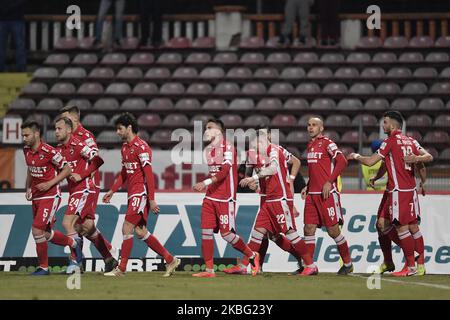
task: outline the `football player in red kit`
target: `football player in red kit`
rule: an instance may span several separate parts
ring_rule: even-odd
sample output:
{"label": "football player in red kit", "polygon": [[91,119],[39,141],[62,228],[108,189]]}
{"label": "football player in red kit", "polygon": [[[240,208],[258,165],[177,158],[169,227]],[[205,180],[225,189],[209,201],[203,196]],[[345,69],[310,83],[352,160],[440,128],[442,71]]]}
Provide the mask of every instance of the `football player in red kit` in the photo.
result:
{"label": "football player in red kit", "polygon": [[[63,227],[66,229],[67,235],[75,239],[79,238],[78,234],[87,238],[93,243],[102,256],[105,262],[105,272],[112,271],[118,264],[117,260],[113,258],[109,250],[109,243],[95,226],[95,212],[98,196],[91,175],[105,162],[100,157],[97,150],[89,147],[82,141],[72,134],[73,123],[68,117],[59,117],[55,123],[55,134],[59,144],[57,149],[66,160],[72,169],[72,172],[68,179],[69,194],[70,193],[68,205],[63,222]],[[72,259],[70,266],[75,266],[76,268],[67,272],[71,273],[82,265],[77,265]],[[81,223],[76,223],[78,219]]]}
{"label": "football player in red kit", "polygon": [[[272,143],[266,130],[258,130],[258,154],[265,160],[262,169],[251,177],[241,179],[240,186],[245,187],[262,179],[265,180],[265,191],[266,197],[257,215],[255,225],[251,235],[249,246],[252,250],[259,251],[263,239],[268,235],[272,238],[274,237],[283,243],[277,243],[281,248],[292,253],[298,259],[302,258],[306,265],[301,275],[311,275],[305,271],[318,269],[314,264],[312,255],[309,254],[305,242],[301,238],[296,229],[295,218],[293,212],[294,205],[292,187],[284,149]],[[286,236],[279,236],[281,232]]]}
{"label": "football player in red kit", "polygon": [[423,258],[424,248],[424,241],[418,226],[420,219],[420,211],[419,202],[416,189],[415,170],[415,165],[420,162],[423,163],[430,162],[434,159],[427,151],[423,149],[415,139],[402,134],[403,118],[400,112],[396,111],[389,111],[384,114],[383,125],[384,132],[389,136],[383,142],[378,152],[369,157],[365,157],[355,153],[349,154],[349,159],[354,159],[367,166],[371,166],[384,159],[387,172],[388,172],[387,195],[382,202],[381,213],[377,223],[381,230],[387,230],[392,224],[395,226],[398,237],[398,241],[405,257],[407,266],[400,271],[392,273],[393,276],[409,276],[417,274],[417,269],[415,264],[414,251],[418,252]]}
{"label": "football player in red kit", "polygon": [[209,143],[205,150],[205,156],[209,169],[210,177],[207,179],[194,185],[193,189],[200,192],[206,188],[206,194],[202,204],[201,217],[202,241],[202,252],[206,267],[205,272],[196,273],[192,276],[210,278],[215,277],[213,258],[214,250],[214,246],[213,233],[220,232],[223,239],[229,243],[237,250],[243,253],[250,261],[252,269],[252,274],[255,276],[259,269],[258,253],[251,250],[236,232],[235,217],[235,206],[237,187],[237,159],[234,147],[231,143],[225,140],[224,135],[225,128],[221,120],[211,119],[206,124],[206,128],[204,136],[204,140]]}
{"label": "football player in red kit", "polygon": [[[247,153],[246,168],[246,177],[252,177],[254,171],[257,173],[263,168],[268,160],[260,154],[258,154],[257,147],[257,138],[256,135],[250,143],[250,147]],[[294,194],[294,188],[293,183],[298,172],[301,164],[299,159],[293,155],[286,149],[280,146],[286,160],[286,164],[292,164],[292,168],[289,177],[289,183],[292,194]],[[262,178],[249,185],[249,188],[253,190],[257,190],[260,195],[260,209],[266,201],[266,179]],[[277,244],[282,249],[291,253],[295,257],[296,253],[289,241],[285,239],[284,233],[280,233],[271,237],[271,240]],[[242,261],[233,267],[224,269],[224,272],[230,274],[247,274],[248,259],[244,258]],[[269,238],[268,240],[267,234],[261,241],[258,253],[260,254],[260,270],[262,273],[262,268],[267,251]],[[301,257],[298,261],[300,273],[303,270],[301,259]],[[299,214],[294,205],[293,209],[294,217],[298,217]],[[269,141],[271,136],[269,128],[261,128],[268,133]],[[257,225],[258,214],[256,215],[254,225]]]}
{"label": "football player in red kit", "polygon": [[70,167],[64,158],[56,149],[45,143],[41,139],[41,129],[39,124],[34,121],[26,121],[21,125],[23,141],[25,145],[23,149],[26,165],[28,166],[26,184],[26,199],[32,202],[33,221],[32,228],[32,233],[36,243],[36,248],[39,266],[32,275],[40,276],[49,274],[48,267],[48,242],[63,246],[69,246],[75,249],[77,262],[80,263],[82,258],[81,245],[80,240],[75,240],[56,230],[52,230],[54,223],[56,220],[55,215],[61,201],[61,196],[59,183],[70,175],[71,171]]}
{"label": "football player in red kit", "polygon": [[174,273],[181,261],[177,258],[171,255],[155,236],[150,233],[147,229],[148,212],[149,208],[155,214],[159,213],[160,209],[155,200],[155,193],[154,180],[152,166],[152,151],[147,143],[137,136],[138,129],[136,117],[129,113],[123,113],[117,119],[115,123],[118,135],[124,142],[121,149],[122,161],[122,168],[121,173],[115,181],[110,191],[107,192],[103,198],[103,203],[109,203],[112,196],[122,185],[126,180],[128,184],[128,206],[122,230],[123,234],[123,238],[120,264],[110,272],[104,274],[107,276],[121,276],[126,272],[127,264],[133,245],[133,233],[135,232],[139,239],[145,242],[148,247],[163,257],[166,262],[166,271],[163,277],[169,277]]}
{"label": "football player in red kit", "polygon": [[335,143],[330,139],[323,135],[324,128],[322,118],[313,116],[308,121],[307,129],[311,139],[307,147],[307,159],[309,178],[307,185],[302,191],[302,197],[305,201],[304,214],[304,232],[305,238],[310,254],[314,256],[315,246],[315,234],[317,227],[325,226],[329,236],[334,239],[343,262],[342,267],[338,270],[338,275],[346,275],[353,272],[353,265],[351,260],[347,242],[338,225],[343,223],[343,219],[341,211],[340,197],[336,181],[338,177],[345,168],[347,164],[346,159]]}

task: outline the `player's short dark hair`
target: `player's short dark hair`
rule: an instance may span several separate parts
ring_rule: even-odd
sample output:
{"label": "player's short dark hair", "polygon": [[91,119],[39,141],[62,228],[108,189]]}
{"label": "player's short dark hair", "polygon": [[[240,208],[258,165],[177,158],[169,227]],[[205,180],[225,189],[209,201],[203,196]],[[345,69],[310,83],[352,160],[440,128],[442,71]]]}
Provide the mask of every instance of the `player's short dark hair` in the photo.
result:
{"label": "player's short dark hair", "polygon": [[225,126],[222,120],[215,118],[211,118],[207,120],[206,124],[212,122],[210,123],[214,123],[219,126],[222,132],[226,131],[225,130]]}
{"label": "player's short dark hair", "polygon": [[73,130],[73,123],[71,119],[67,117],[59,116],[55,119],[55,124],[60,121],[64,121],[65,125],[69,127]]}
{"label": "player's short dark hair", "polygon": [[402,114],[398,111],[394,110],[392,110],[385,112],[383,115],[383,117],[388,117],[391,119],[395,120],[399,125],[401,129],[403,126],[403,118]]}
{"label": "player's short dark hair", "polygon": [[67,105],[59,110],[59,114],[61,114],[67,112],[69,113],[77,116],[80,117],[80,110],[78,106],[74,105]]}
{"label": "player's short dark hair", "polygon": [[121,125],[125,127],[126,128],[129,126],[133,127],[132,128],[133,133],[137,133],[138,131],[138,126],[137,121],[134,115],[128,112],[124,112],[126,113],[122,113],[115,121],[115,124],[116,126]]}
{"label": "player's short dark hair", "polygon": [[26,128],[28,128],[35,132],[39,132],[39,135],[42,131],[41,126],[36,120],[28,120],[24,122],[23,122],[21,126],[21,128],[22,130]]}

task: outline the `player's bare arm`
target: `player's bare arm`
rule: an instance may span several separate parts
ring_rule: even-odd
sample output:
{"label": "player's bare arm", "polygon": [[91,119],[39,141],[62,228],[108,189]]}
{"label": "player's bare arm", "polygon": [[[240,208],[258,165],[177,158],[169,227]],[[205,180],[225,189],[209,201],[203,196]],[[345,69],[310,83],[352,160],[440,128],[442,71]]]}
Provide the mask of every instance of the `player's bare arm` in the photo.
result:
{"label": "player's bare arm", "polygon": [[411,154],[404,157],[404,159],[405,163],[410,164],[416,164],[420,162],[425,163],[433,161],[433,156],[424,149],[423,148],[419,150],[420,155]]}
{"label": "player's bare arm", "polygon": [[110,201],[113,195],[123,184],[126,180],[127,179],[127,175],[125,167],[122,167],[121,174],[119,175],[118,176],[114,182],[113,185],[109,191],[104,195],[103,200],[102,198],[103,203],[110,203]]}
{"label": "player's bare arm", "polygon": [[361,154],[355,153],[350,153],[347,158],[349,160],[355,160],[367,166],[371,167],[383,159],[382,156],[381,156],[377,153],[372,154],[370,157],[364,156],[359,155]]}
{"label": "player's bare arm", "polygon": [[27,170],[26,187],[26,193],[25,195],[27,200],[29,201],[33,200],[32,199],[31,183],[32,179],[31,174],[28,168]]}
{"label": "player's bare arm", "polygon": [[425,186],[427,173],[424,163],[420,162],[416,164],[415,169],[416,175],[418,175],[420,179],[419,187],[419,191],[424,197],[426,194],[426,190]]}
{"label": "player's bare arm", "polygon": [[69,178],[70,179],[75,182],[79,182],[91,175],[101,166],[104,164],[104,160],[98,155],[96,151],[94,151],[95,153],[91,159],[89,159],[90,161],[89,165],[85,171],[79,173],[75,172],[72,172]]}
{"label": "player's bare arm", "polygon": [[66,164],[65,164],[63,168],[56,177],[49,181],[38,184],[36,187],[39,191],[43,191],[43,192],[48,190],[55,185],[59,183],[70,175],[71,171],[70,165]]}
{"label": "player's bare arm", "polygon": [[277,169],[278,163],[276,159],[272,159],[270,163],[270,166],[263,168],[259,173],[255,174],[251,177],[249,177],[242,179],[240,183],[241,187],[245,187],[249,185],[251,183],[265,177],[273,175],[277,172]]}

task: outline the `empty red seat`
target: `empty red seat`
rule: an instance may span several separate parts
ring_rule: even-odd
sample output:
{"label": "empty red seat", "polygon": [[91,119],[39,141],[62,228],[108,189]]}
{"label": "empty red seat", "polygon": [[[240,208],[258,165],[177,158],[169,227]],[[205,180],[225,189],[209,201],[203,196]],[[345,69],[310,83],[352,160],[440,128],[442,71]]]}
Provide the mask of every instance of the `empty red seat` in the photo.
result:
{"label": "empty red seat", "polygon": [[450,115],[448,114],[443,114],[436,117],[434,122],[434,126],[441,127],[450,128]]}
{"label": "empty red seat", "polygon": [[269,94],[290,94],[294,93],[294,88],[291,83],[285,82],[278,82],[271,85],[268,91]]}
{"label": "empty red seat", "polygon": [[142,70],[136,67],[124,67],[126,68],[122,68],[117,75],[117,78],[120,79],[130,79],[141,78],[143,77],[143,73]]}
{"label": "empty red seat", "polygon": [[450,138],[449,134],[445,131],[430,131],[428,132],[427,132],[423,140],[424,143],[431,143],[429,144],[438,143],[443,143],[448,144],[450,140]]}
{"label": "empty red seat", "polygon": [[327,130],[323,132],[323,135],[327,137],[333,141],[334,142],[338,143],[340,139],[340,135],[335,131],[333,130]]}
{"label": "empty red seat", "polygon": [[236,53],[228,52],[225,52],[221,53],[217,53],[214,57],[213,61],[214,63],[227,64],[236,63],[238,60]]}
{"label": "empty red seat", "polygon": [[48,92],[48,88],[46,84],[44,83],[34,82],[33,82],[26,84],[22,89],[22,93],[27,94],[44,94]]}
{"label": "empty red seat", "polygon": [[349,54],[346,59],[347,63],[361,63],[365,64],[370,62],[371,58],[369,54],[367,53],[357,52],[353,52]]}
{"label": "empty red seat", "polygon": [[105,91],[106,94],[122,95],[131,93],[131,89],[128,83],[113,83],[109,85],[108,86]]}
{"label": "empty red seat", "polygon": [[257,103],[256,108],[256,109],[271,110],[280,110],[282,107],[282,103],[279,99],[273,98],[264,98]]}
{"label": "empty red seat", "polygon": [[244,98],[239,98],[231,101],[230,105],[228,107],[229,109],[240,110],[250,110],[254,108],[254,102],[252,99]]}
{"label": "empty red seat", "polygon": [[337,126],[348,127],[351,125],[351,121],[349,117],[346,115],[334,114],[327,117],[324,122],[325,127],[332,126]]}
{"label": "empty red seat", "polygon": [[97,137],[97,141],[99,144],[108,143],[121,143],[122,141],[115,131],[111,130],[104,130],[100,132]]}
{"label": "empty red seat", "polygon": [[394,53],[390,52],[379,52],[375,54],[372,59],[372,62],[379,63],[392,63],[397,61],[397,57]]}
{"label": "empty red seat", "polygon": [[148,82],[141,82],[143,83],[138,83],[133,89],[133,94],[142,95],[157,94],[158,92],[158,88],[154,83]]}
{"label": "empty red seat", "polygon": [[323,87],[322,92],[322,93],[327,94],[343,94],[347,93],[348,89],[346,85],[343,83],[328,83]]}
{"label": "empty red seat", "polygon": [[367,137],[364,131],[361,137],[360,136],[358,131],[348,131],[344,133],[341,138],[340,143],[349,144],[355,144],[359,143],[360,137],[362,141],[365,142],[367,141]]}
{"label": "empty red seat", "polygon": [[191,67],[180,67],[175,70],[172,76],[172,77],[176,79],[189,78],[196,78],[198,74],[196,69]]}
{"label": "empty red seat", "polygon": [[277,114],[271,121],[271,125],[275,127],[286,127],[295,126],[297,122],[297,120],[294,115],[290,114]]}
{"label": "empty red seat", "polygon": [[345,61],[343,54],[339,53],[325,53],[320,57],[320,61],[324,63],[341,63]]}
{"label": "empty red seat", "polygon": [[119,104],[117,100],[113,98],[100,98],[94,103],[93,110],[104,111],[113,111],[119,109]]}
{"label": "empty red seat", "polygon": [[369,37],[364,37],[360,38],[357,44],[358,49],[359,48],[370,49],[380,48],[382,46],[382,42],[380,38],[375,36],[367,36]]}
{"label": "empty red seat", "polygon": [[241,93],[247,95],[258,95],[265,94],[266,92],[266,88],[263,83],[255,82],[249,82],[244,84],[241,90]]}
{"label": "empty red seat", "polygon": [[319,59],[316,53],[312,52],[302,52],[297,54],[296,55],[293,61],[296,63],[315,63],[319,61]]}
{"label": "empty red seat", "polygon": [[8,109],[11,110],[33,110],[36,106],[34,100],[26,98],[17,98],[10,103]]}
{"label": "empty red seat", "polygon": [[[448,161],[450,160],[450,148],[447,148],[443,150],[440,154],[438,158],[439,160]],[[436,157],[435,158],[436,160]]]}
{"label": "empty red seat", "polygon": [[307,77],[313,79],[331,78],[333,75],[332,71],[329,68],[325,67],[312,67],[307,74]]}
{"label": "empty red seat", "polygon": [[424,83],[418,82],[412,82],[404,85],[402,92],[404,94],[423,94],[427,93],[428,89],[426,85]]}
{"label": "empty red seat", "polygon": [[56,68],[48,67],[41,67],[43,68],[39,68],[33,73],[33,77],[36,78],[57,78],[59,74],[57,69]]}
{"label": "empty red seat", "polygon": [[149,65],[153,63],[154,63],[154,56],[152,55],[154,54],[141,52],[142,53],[134,53],[130,58],[128,64],[133,65],[137,65],[142,66]]}
{"label": "empty red seat", "polygon": [[62,108],[63,106],[63,104],[61,100],[57,98],[43,98],[38,104],[35,110],[56,111]]}
{"label": "empty red seat", "polygon": [[87,77],[87,75],[86,70],[82,68],[77,67],[75,68],[68,68],[64,69],[60,76],[60,78],[83,78]]}
{"label": "empty red seat", "polygon": [[201,122],[201,125],[204,126],[209,119],[213,118],[213,116],[209,114],[205,114],[204,113],[200,114],[197,114],[192,117],[189,124],[194,126],[195,124],[196,126],[196,122]]}
{"label": "empty red seat", "polygon": [[290,63],[291,61],[291,57],[288,53],[282,52],[276,52],[269,54],[265,62],[278,64],[285,63]]}
{"label": "empty red seat", "polygon": [[395,99],[391,104],[391,108],[397,110],[406,110],[404,111],[414,110],[416,107],[416,103],[413,99],[409,98],[397,98],[399,99]]}
{"label": "empty red seat", "polygon": [[200,78],[211,79],[219,79],[224,77],[225,75],[225,73],[223,69],[219,67],[205,67],[200,73]]}
{"label": "empty red seat", "polygon": [[404,48],[408,46],[408,40],[405,38],[407,37],[399,36],[393,36],[386,38],[383,45],[384,48],[391,48],[400,49]]}
{"label": "empty red seat", "polygon": [[183,37],[177,37],[169,40],[164,46],[164,47],[168,48],[179,49],[190,48],[192,44],[190,39]]}
{"label": "empty red seat", "polygon": [[138,125],[139,127],[148,128],[156,128],[160,126],[162,122],[160,116],[157,114],[151,113],[147,113],[139,116],[137,120],[138,121]]}
{"label": "empty red seat", "polygon": [[150,101],[147,107],[147,109],[154,110],[170,110],[174,108],[173,102],[169,99],[167,98],[158,98],[150,100]]}
{"label": "empty red seat", "polygon": [[417,110],[430,111],[434,111],[441,110],[445,108],[444,103],[441,99],[437,98],[426,98],[421,100],[417,108],[419,109]]}
{"label": "empty red seat", "polygon": [[309,109],[309,106],[308,101],[302,98],[291,98],[286,101],[283,106],[284,109],[299,110],[305,110]]}
{"label": "empty red seat", "polygon": [[229,78],[241,78],[239,79],[246,78],[252,78],[252,73],[250,69],[246,67],[232,67],[227,73],[226,77]]}
{"label": "empty red seat", "polygon": [[431,87],[429,91],[429,93],[438,94],[449,94],[450,90],[450,82],[437,82],[439,83],[434,83]]}
{"label": "empty red seat", "polygon": [[213,91],[212,86],[206,83],[194,83],[190,85],[186,91],[186,93],[191,94],[211,94]]}
{"label": "empty red seat", "polygon": [[259,64],[264,62],[264,55],[260,53],[246,52],[248,53],[245,53],[241,56],[240,61],[241,63],[252,64]]}
{"label": "empty red seat", "polygon": [[58,53],[56,54],[51,54],[45,59],[44,64],[51,65],[65,65],[69,63],[70,62],[70,58],[69,55],[65,54]]}
{"label": "empty red seat", "polygon": [[264,47],[264,41],[262,38],[256,37],[246,37],[248,38],[243,38],[240,42],[239,47],[244,49],[247,48],[260,48]]}
{"label": "empty red seat", "polygon": [[357,69],[352,67],[342,67],[338,69],[337,69],[334,74],[334,77],[340,79],[346,79],[357,78],[359,77],[359,73]]}
{"label": "empty red seat", "polygon": [[450,59],[448,53],[444,52],[431,52],[426,56],[425,60],[426,62],[437,63],[444,62],[448,62]]}
{"label": "empty red seat", "polygon": [[164,119],[162,123],[162,125],[176,127],[183,127],[188,125],[189,124],[189,120],[187,116],[184,114],[168,114]]}
{"label": "empty red seat", "polygon": [[337,110],[347,111],[351,111],[360,110],[363,108],[363,104],[362,104],[361,100],[352,98],[345,98],[341,100],[340,100],[336,106]]}
{"label": "empty red seat", "polygon": [[310,138],[308,132],[304,131],[292,131],[287,135],[286,140],[289,143],[301,144],[305,144],[309,142]]}
{"label": "empty red seat", "polygon": [[181,54],[177,53],[171,53],[165,52],[160,55],[157,60],[157,63],[162,64],[181,64],[182,62],[182,58]]}
{"label": "empty red seat", "polygon": [[182,94],[185,92],[185,88],[184,87],[181,83],[175,82],[166,82],[168,83],[164,83],[160,88],[160,93],[162,94],[166,94],[168,95],[173,94],[175,95]]}
{"label": "empty red seat", "polygon": [[217,99],[210,99],[206,101],[205,102],[202,106],[202,109],[209,110],[223,110],[227,108],[227,104],[225,100]]}
{"label": "empty red seat", "polygon": [[194,48],[198,48],[211,49],[215,48],[215,43],[216,41],[214,37],[200,37],[198,38],[197,38],[193,41],[192,46]]}
{"label": "empty red seat", "polygon": [[254,76],[256,78],[277,78],[279,77],[278,70],[274,68],[259,68],[255,71]]}
{"label": "empty red seat", "polygon": [[422,139],[422,135],[416,130],[408,130],[406,133],[406,135],[413,138],[418,141],[421,141]]}
{"label": "empty red seat", "polygon": [[316,83],[302,83],[297,86],[295,91],[296,93],[308,95],[309,94],[316,94],[320,93],[321,90],[318,84]]}
{"label": "empty red seat", "polygon": [[72,64],[83,65],[93,65],[97,64],[98,60],[97,56],[96,54],[88,53],[80,53],[76,55],[72,62]]}
{"label": "empty red seat", "polygon": [[433,78],[438,76],[438,74],[435,68],[429,67],[422,67],[418,68],[414,71],[413,76],[419,78],[425,77],[429,78]]}
{"label": "empty red seat", "polygon": [[136,50],[139,45],[139,39],[136,37],[125,37],[120,40],[120,48],[123,50]]}
{"label": "empty red seat", "polygon": [[225,127],[236,127],[241,126],[243,121],[241,116],[237,114],[225,114],[221,116],[220,117],[219,119],[224,123]]}
{"label": "empty red seat", "polygon": [[280,77],[284,79],[297,79],[304,78],[306,74],[303,68],[299,67],[287,67],[283,69]]}
{"label": "empty red seat", "polygon": [[49,93],[54,94],[73,94],[76,92],[76,88],[75,87],[72,83],[66,82],[58,82],[53,85],[50,90]]}
{"label": "empty red seat", "polygon": [[110,79],[114,77],[114,72],[111,68],[107,67],[97,67],[93,69],[92,69],[88,76],[89,79]]}
{"label": "empty red seat", "polygon": [[58,39],[54,47],[55,49],[62,50],[72,50],[77,48],[79,44],[78,39],[74,37],[63,37]]}
{"label": "empty red seat", "polygon": [[101,63],[101,64],[112,65],[121,65],[126,64],[127,60],[126,55],[122,53],[108,53],[102,58]]}
{"label": "empty red seat", "polygon": [[270,120],[268,116],[258,114],[254,114],[246,118],[244,122],[244,125],[253,127],[255,128],[263,126],[267,126],[270,124]]}
{"label": "empty red seat", "polygon": [[429,36],[414,36],[409,42],[409,47],[414,48],[429,48],[434,46],[434,42],[432,38]]}
{"label": "empty red seat", "polygon": [[120,108],[123,110],[145,110],[147,105],[144,99],[140,98],[129,98],[125,100],[124,100],[121,105]]}
{"label": "empty red seat", "polygon": [[83,83],[78,89],[77,93],[82,94],[96,95],[103,94],[103,87],[100,83],[92,82],[90,83]]}
{"label": "empty red seat", "polygon": [[152,143],[162,143],[162,144],[166,143],[170,143],[172,142],[171,138],[172,132],[171,130],[163,129],[159,129],[161,130],[157,130],[152,134],[151,139]]}
{"label": "empty red seat", "polygon": [[407,126],[414,127],[430,127],[432,124],[432,120],[430,116],[426,115],[413,115],[409,117],[408,117],[406,121]]}
{"label": "empty red seat", "polygon": [[353,126],[359,126],[359,125],[361,122],[364,127],[369,126],[377,126],[379,125],[379,121],[378,120],[374,115],[370,114],[358,114],[353,118],[352,123]]}
{"label": "empty red seat", "polygon": [[368,110],[385,110],[389,108],[389,103],[386,99],[382,98],[372,98],[368,100],[367,100],[364,106],[365,109]]}
{"label": "empty red seat", "polygon": [[144,77],[144,78],[149,79],[166,79],[170,77],[171,75],[169,69],[162,67],[153,67],[155,68],[150,68],[146,73]]}
{"label": "empty red seat", "polygon": [[404,52],[406,53],[402,53],[399,58],[398,61],[402,62],[411,63],[416,63],[421,62],[424,60],[423,55],[419,52]]}
{"label": "empty red seat", "polygon": [[387,77],[390,78],[402,78],[411,77],[412,75],[411,70],[405,67],[395,67],[388,70]]}
{"label": "empty red seat", "polygon": [[450,78],[450,67],[445,67],[447,68],[444,68],[441,72],[439,76],[441,78]]}
{"label": "empty red seat", "polygon": [[176,104],[175,105],[175,109],[180,110],[186,110],[186,109],[190,110],[199,109],[201,108],[201,104],[200,103],[197,99],[189,98],[184,98],[179,100],[178,100]]}
{"label": "empty red seat", "polygon": [[400,87],[397,83],[392,82],[389,82],[385,83],[380,83],[376,89],[376,93],[381,94],[398,94],[401,92],[401,88]]}
{"label": "empty red seat", "polygon": [[365,78],[377,79],[385,77],[385,72],[382,68],[378,67],[370,67],[368,68],[363,69],[360,75],[360,77]]}
{"label": "empty red seat", "polygon": [[314,110],[332,110],[336,108],[336,104],[334,100],[326,98],[318,98],[320,99],[316,99],[311,103],[310,108]]}
{"label": "empty red seat", "polygon": [[105,115],[103,114],[86,114],[82,120],[81,122],[83,126],[90,127],[97,127],[95,126],[101,127],[106,126],[108,123],[108,121]]}
{"label": "empty red seat", "polygon": [[349,90],[349,93],[357,95],[369,95],[374,93],[376,91],[375,90],[374,86],[370,83],[356,83],[352,85]]}
{"label": "empty red seat", "polygon": [[305,114],[303,115],[302,115],[298,121],[298,126],[306,128],[307,126],[308,121],[311,117],[316,116],[318,115],[316,114]]}
{"label": "empty red seat", "polygon": [[450,36],[441,36],[436,40],[435,45],[437,47],[445,48],[449,48],[450,46]]}
{"label": "empty red seat", "polygon": [[211,62],[211,58],[210,54],[206,53],[202,53],[198,52],[200,53],[192,53],[188,55],[185,61],[185,63],[190,64],[203,64]]}
{"label": "empty red seat", "polygon": [[218,84],[217,85],[214,90],[214,94],[230,95],[239,94],[240,90],[239,86],[236,83],[232,82],[222,82]]}

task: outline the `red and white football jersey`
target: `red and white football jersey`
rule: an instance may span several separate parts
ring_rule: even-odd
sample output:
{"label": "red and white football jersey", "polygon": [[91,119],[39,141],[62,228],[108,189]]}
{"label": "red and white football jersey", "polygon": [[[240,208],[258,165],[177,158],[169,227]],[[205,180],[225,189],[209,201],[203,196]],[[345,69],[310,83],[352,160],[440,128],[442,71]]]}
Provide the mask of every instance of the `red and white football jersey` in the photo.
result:
{"label": "red and white football jersey", "polygon": [[[250,149],[247,153],[247,162],[245,166],[254,168],[254,169],[257,173],[266,165],[269,160],[269,157],[264,157],[257,153],[257,151],[253,149]],[[265,178],[261,178],[260,180],[259,178],[259,186],[260,192],[259,192],[261,196],[266,196],[266,180]],[[285,155],[286,166],[288,165],[287,163],[290,159],[292,155],[288,150],[281,146],[277,146],[283,150],[284,157]]]}
{"label": "red and white football jersey", "polygon": [[280,199],[292,200],[293,198],[289,183],[290,180],[289,175],[289,171],[287,161],[288,161],[287,157],[290,153],[288,154],[287,150],[280,146],[270,143],[266,151],[267,161],[265,161],[265,167],[268,167],[272,161],[277,161],[277,172],[273,175],[265,177],[265,181],[266,201],[275,200],[282,200]]}
{"label": "red and white football jersey", "polygon": [[32,178],[31,182],[32,196],[33,200],[52,198],[56,196],[60,196],[60,189],[59,184],[57,184],[48,190],[43,192],[38,190],[35,186],[41,183],[50,181],[51,180],[58,175],[59,170],[63,168],[66,163],[66,161],[62,155],[53,147],[41,141],[41,143],[35,152],[30,147],[26,146],[23,149],[26,164]]}
{"label": "red and white football jersey", "polygon": [[230,165],[229,171],[225,178],[222,181],[210,184],[207,188],[205,197],[211,200],[220,201],[236,200],[237,184],[238,180],[237,167],[237,156],[233,145],[223,140],[216,146],[208,145],[205,149],[204,155],[209,168],[209,176],[212,177],[222,170],[222,167],[227,164]]}
{"label": "red and white football jersey", "polygon": [[[80,140],[76,136],[72,135],[69,140],[66,144],[58,144],[57,149],[65,159],[68,163],[72,169],[72,171],[80,174],[88,168],[90,162],[98,153],[98,151],[87,146],[86,143]],[[69,193],[72,194],[76,192],[81,192],[86,190],[90,191],[94,191],[95,187],[93,179],[89,176],[77,183],[73,182],[71,179],[67,179],[68,183]]]}
{"label": "red and white football jersey", "polygon": [[152,151],[148,144],[137,136],[129,143],[124,142],[121,150],[122,160],[122,166],[126,169],[128,190],[128,198],[137,195],[147,194],[148,191],[146,187],[146,180],[144,172],[144,166],[151,165],[152,155]]}
{"label": "red and white football jersey", "polygon": [[[321,194],[322,192],[323,186],[329,179],[334,169],[334,160],[338,153],[342,153],[334,142],[326,136],[321,136],[308,143],[307,150],[307,162],[309,174],[308,189],[308,194]],[[338,192],[338,188],[336,186],[336,181],[332,181],[332,192]]]}
{"label": "red and white football jersey", "polygon": [[[78,139],[82,141],[90,148],[98,153],[99,151],[94,135],[88,130],[84,128],[80,123],[77,128],[73,131],[73,136],[77,137]],[[96,170],[93,175],[93,182],[96,188],[100,189],[100,175],[99,170]]]}
{"label": "red and white football jersey", "polygon": [[403,134],[400,130],[393,131],[390,136],[384,140],[377,152],[385,161],[388,177],[387,190],[390,191],[394,190],[401,191],[410,191],[416,189],[416,183],[414,171],[414,165],[406,164],[404,160],[404,156],[413,154],[420,155],[419,150],[422,148],[416,140]]}

